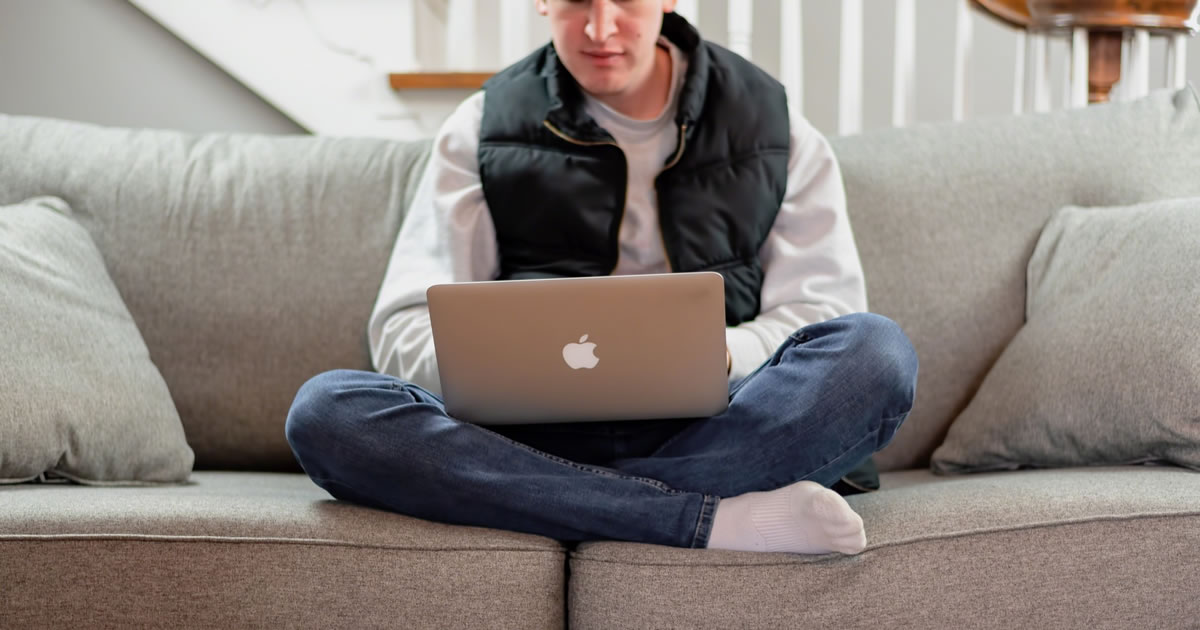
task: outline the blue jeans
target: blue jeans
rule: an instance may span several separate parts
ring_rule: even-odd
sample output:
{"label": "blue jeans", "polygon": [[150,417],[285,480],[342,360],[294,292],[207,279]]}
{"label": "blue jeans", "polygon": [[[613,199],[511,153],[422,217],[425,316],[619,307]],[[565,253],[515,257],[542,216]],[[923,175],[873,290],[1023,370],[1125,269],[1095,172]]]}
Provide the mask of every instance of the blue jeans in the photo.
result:
{"label": "blue jeans", "polygon": [[728,410],[708,418],[556,424],[474,425],[447,416],[442,399],[422,388],[392,376],[356,370],[333,370],[312,378],[300,388],[286,421],[286,436],[300,464],[313,481],[336,498],[433,521],[504,529],[541,535],[567,542],[608,539],[697,548],[706,547],[719,498],[775,489],[803,479],[829,486],[890,441],[915,400],[918,360],[909,340],[896,323],[878,314],[858,313],[807,326],[793,334],[753,373],[731,385]]}

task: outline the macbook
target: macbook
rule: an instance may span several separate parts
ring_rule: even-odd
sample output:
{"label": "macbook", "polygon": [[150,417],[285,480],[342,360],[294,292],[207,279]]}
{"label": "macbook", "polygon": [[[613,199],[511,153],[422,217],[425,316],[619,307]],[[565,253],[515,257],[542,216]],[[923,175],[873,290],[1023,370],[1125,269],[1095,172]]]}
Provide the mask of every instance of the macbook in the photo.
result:
{"label": "macbook", "polygon": [[728,405],[723,277],[713,272],[655,274],[434,284],[427,295],[443,399],[450,417],[477,424],[513,424],[708,417],[724,411]]}

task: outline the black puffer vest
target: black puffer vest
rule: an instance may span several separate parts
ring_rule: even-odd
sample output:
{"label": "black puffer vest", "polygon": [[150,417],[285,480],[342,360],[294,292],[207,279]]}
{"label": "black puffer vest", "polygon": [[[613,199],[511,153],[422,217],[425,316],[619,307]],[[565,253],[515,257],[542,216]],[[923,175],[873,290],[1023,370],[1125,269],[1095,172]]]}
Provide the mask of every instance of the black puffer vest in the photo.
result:
{"label": "black puffer vest", "polygon": [[[655,179],[659,220],[667,262],[672,272],[715,271],[724,277],[726,322],[730,327],[754,319],[759,313],[763,271],[758,253],[774,222],[785,194],[790,146],[789,120],[785,88],[775,79],[737,54],[703,40],[684,19],[672,13],[665,14],[661,33],[690,59],[677,105],[678,147]],[[625,209],[628,165],[613,137],[585,113],[583,91],[559,60],[551,43],[488,80],[477,156],[484,195],[495,227],[501,280],[609,275],[617,267],[619,230]],[[833,487],[843,495],[877,489],[880,481],[870,458]]]}
{"label": "black puffer vest", "polygon": [[[703,40],[685,20],[672,13],[664,16],[662,34],[688,56],[689,63],[677,109],[678,147],[656,179],[659,221],[670,271],[716,271],[724,277],[727,325],[753,320],[759,312],[763,270],[757,254],[775,220],[785,192],[790,139],[786,93],[780,83],[738,55]],[[478,158],[483,190],[495,226],[499,252],[500,279],[609,275],[617,265],[618,237],[626,200],[627,164],[613,137],[584,112],[583,92],[548,45],[487,81]]]}

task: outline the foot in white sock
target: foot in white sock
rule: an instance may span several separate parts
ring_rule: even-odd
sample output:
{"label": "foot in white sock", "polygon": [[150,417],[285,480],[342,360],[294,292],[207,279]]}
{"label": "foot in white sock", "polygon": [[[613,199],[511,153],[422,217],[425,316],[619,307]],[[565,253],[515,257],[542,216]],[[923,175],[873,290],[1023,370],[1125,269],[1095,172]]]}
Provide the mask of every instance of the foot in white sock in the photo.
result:
{"label": "foot in white sock", "polygon": [[772,491],[748,493],[719,500],[707,548],[747,551],[786,552],[809,554],[822,554],[834,551],[846,554],[858,554],[865,548],[866,538],[862,519],[839,494],[812,481],[801,481]]}

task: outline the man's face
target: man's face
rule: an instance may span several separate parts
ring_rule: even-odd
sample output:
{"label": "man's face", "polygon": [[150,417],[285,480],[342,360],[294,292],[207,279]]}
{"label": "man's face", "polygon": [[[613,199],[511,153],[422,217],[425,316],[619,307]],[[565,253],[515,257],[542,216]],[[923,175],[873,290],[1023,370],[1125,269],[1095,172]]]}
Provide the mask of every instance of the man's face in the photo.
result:
{"label": "man's face", "polygon": [[549,18],[555,50],[567,69],[584,90],[596,96],[615,96],[634,92],[646,82],[654,68],[656,43],[660,32],[664,13],[673,11],[677,0],[536,0],[537,11]]}

